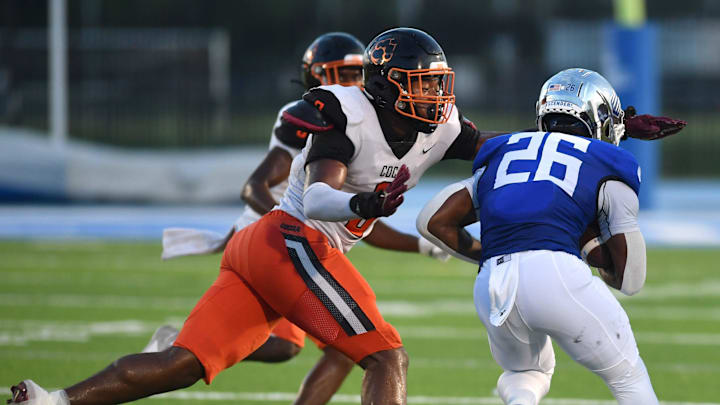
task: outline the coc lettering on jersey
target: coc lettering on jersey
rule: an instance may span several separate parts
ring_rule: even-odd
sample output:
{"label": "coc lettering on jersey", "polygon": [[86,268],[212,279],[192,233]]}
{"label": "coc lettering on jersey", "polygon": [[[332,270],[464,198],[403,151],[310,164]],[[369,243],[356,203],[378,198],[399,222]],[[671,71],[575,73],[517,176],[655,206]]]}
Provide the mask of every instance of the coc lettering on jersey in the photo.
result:
{"label": "coc lettering on jersey", "polygon": [[386,165],[385,164],[381,170],[380,175],[382,177],[395,178],[399,169],[399,166]]}

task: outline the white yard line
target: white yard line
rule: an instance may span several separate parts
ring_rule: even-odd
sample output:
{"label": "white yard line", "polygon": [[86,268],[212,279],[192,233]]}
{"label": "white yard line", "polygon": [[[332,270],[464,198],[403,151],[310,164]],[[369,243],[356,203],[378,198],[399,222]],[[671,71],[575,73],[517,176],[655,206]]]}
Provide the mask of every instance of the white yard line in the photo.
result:
{"label": "white yard line", "polygon": [[175,311],[179,310],[189,312],[201,297],[182,297],[174,298],[152,297],[107,295],[56,294],[35,294],[13,293],[1,293],[0,298],[0,306],[17,307],[41,306],[67,308],[100,308],[123,309],[135,309],[167,311]]}
{"label": "white yard line", "polygon": [[634,305],[629,301],[625,301],[625,308],[631,320],[636,319],[672,320],[676,320],[689,321],[687,320],[712,322],[720,321],[720,307],[681,306],[659,305]]}
{"label": "white yard line", "polygon": [[[246,401],[269,402],[287,402],[295,399],[296,394],[287,392],[227,392],[205,391],[189,391],[178,391],[154,396],[149,399],[170,399],[200,401]],[[408,396],[408,404],[460,405],[502,405],[502,401],[497,397],[454,397],[432,396]],[[546,398],[542,400],[542,405],[614,405],[617,401],[573,398]],[[359,395],[336,394],[333,398],[331,403],[340,403],[355,404],[360,403]],[[660,401],[660,405],[720,405],[720,403],[680,402]],[[2,387],[0,394],[10,395],[10,390]]]}
{"label": "white yard line", "polygon": [[636,332],[635,335],[637,341],[641,343],[650,344],[660,344],[694,346],[720,346],[720,334],[706,333],[675,333],[653,332]]}
{"label": "white yard line", "polygon": [[[149,336],[159,326],[165,323],[170,323],[178,326],[181,322],[177,318],[160,322],[134,320],[125,320],[101,322],[26,320],[0,319],[0,346],[24,346],[30,342],[45,341],[52,341],[87,342],[94,336],[105,336],[109,335],[120,336]],[[422,327],[395,325],[403,339],[442,339],[467,340],[485,342],[487,338],[484,330],[478,321],[477,327]],[[635,331],[636,340],[641,344],[662,344],[692,346],[720,346],[720,333],[656,332]]]}
{"label": "white yard line", "polygon": [[691,283],[684,283],[680,282],[657,285],[646,286],[637,294],[629,297],[619,293],[615,295],[620,299],[629,301],[652,300],[675,298],[682,298],[691,297],[695,298],[706,297],[720,297],[720,280],[713,278]]}
{"label": "white yard line", "polygon": [[[164,311],[181,311],[186,314],[192,309],[200,296],[168,297],[157,297],[122,295],[49,294],[15,293],[0,293],[0,306],[17,307],[43,306],[65,308],[87,308],[138,309]],[[720,307],[702,307],[663,305],[649,308],[632,304],[652,300],[659,300],[677,298],[720,297],[720,281],[707,280],[699,283],[693,283],[649,286],[633,297],[618,296],[628,308],[631,318],[663,319],[670,320],[677,319],[720,320]],[[440,299],[422,302],[399,300],[378,300],[379,309],[384,316],[395,317],[427,317],[439,315],[474,315],[475,311],[469,289],[467,299]]]}
{"label": "white yard line", "polygon": [[[91,361],[110,362],[119,357],[129,353],[121,353],[117,351],[92,351],[76,352],[71,354],[61,348],[57,350],[42,350],[14,347],[10,349],[0,349],[0,359],[9,359],[9,361],[28,360],[40,360],[50,362],[61,362],[65,364],[69,362],[74,362],[78,363]],[[439,358],[412,356],[412,369],[450,370],[499,370],[497,364],[491,359],[475,359]],[[684,363],[660,363],[652,362],[651,372],[675,373],[685,375],[700,373],[720,373],[720,365],[712,364]],[[317,355],[293,359],[294,364],[309,368],[317,362]],[[315,348],[305,349],[315,351]],[[135,349],[139,350],[140,346]]]}

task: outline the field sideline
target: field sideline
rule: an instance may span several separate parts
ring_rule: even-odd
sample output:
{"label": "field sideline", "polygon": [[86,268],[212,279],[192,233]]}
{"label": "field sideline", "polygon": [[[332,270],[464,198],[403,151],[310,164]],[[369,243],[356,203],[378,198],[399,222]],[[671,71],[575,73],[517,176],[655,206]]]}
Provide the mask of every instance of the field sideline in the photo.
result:
{"label": "field sideline", "polygon": [[[220,256],[197,257],[161,262],[159,243],[102,242],[0,242],[0,307],[2,311],[0,318],[0,397],[8,396],[8,386],[28,377],[49,388],[71,384],[108,365],[116,357],[142,349],[155,327],[167,322],[178,326],[217,273]],[[374,288],[383,314],[399,329],[411,358],[409,377],[409,404],[501,404],[492,393],[500,370],[490,356],[484,329],[475,316],[471,293],[476,269],[455,259],[445,264],[423,257],[381,251],[360,245],[349,254]],[[634,297],[622,298],[658,395],[665,404],[720,404],[720,276],[715,271],[720,261],[720,250],[649,250],[648,281],[644,290]],[[189,402],[266,404],[289,403],[302,378],[319,354],[310,341],[298,358],[279,366],[246,362],[220,374],[210,387],[200,383],[186,390],[143,401],[148,404],[175,404]],[[614,404],[603,381],[574,363],[556,347],[558,362],[550,394],[542,404]],[[356,368],[333,403],[357,403],[361,374]]]}

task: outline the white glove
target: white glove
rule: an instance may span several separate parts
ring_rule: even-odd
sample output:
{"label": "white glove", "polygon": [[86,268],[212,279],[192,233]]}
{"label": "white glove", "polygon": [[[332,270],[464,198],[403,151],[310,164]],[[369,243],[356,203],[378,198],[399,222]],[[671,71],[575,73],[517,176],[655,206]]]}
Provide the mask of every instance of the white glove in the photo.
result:
{"label": "white glove", "polygon": [[418,237],[418,252],[423,255],[434,258],[443,262],[447,262],[450,258],[450,254],[446,252],[442,249],[438,247],[423,237]]}
{"label": "white glove", "polygon": [[191,255],[201,255],[215,253],[223,251],[227,243],[234,232],[234,226],[224,235],[213,231],[188,228],[167,228],[163,230],[163,235],[162,242],[163,246],[162,259],[164,260]]}

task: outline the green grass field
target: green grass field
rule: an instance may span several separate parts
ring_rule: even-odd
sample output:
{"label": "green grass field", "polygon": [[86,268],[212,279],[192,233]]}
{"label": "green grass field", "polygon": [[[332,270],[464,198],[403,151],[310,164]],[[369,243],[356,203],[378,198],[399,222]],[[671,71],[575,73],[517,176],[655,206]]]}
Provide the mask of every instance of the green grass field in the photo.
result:
{"label": "green grass field", "polygon": [[[185,258],[161,263],[159,243],[91,242],[1,242],[0,247],[0,365],[0,393],[7,398],[10,385],[29,377],[45,387],[63,387],[93,374],[123,354],[140,351],[156,326],[167,322],[179,326],[190,309],[215,278],[221,256]],[[472,287],[476,269],[455,259],[445,264],[419,256],[380,251],[360,245],[349,255],[374,288],[383,314],[399,330],[411,359],[408,385],[409,403],[443,404],[498,404],[492,393],[500,370],[491,358],[483,327],[473,312]],[[720,250],[649,250],[648,280],[643,292],[621,301],[629,314],[641,352],[659,397],[666,403],[720,403],[720,266]],[[301,355],[289,362],[275,365],[242,363],[220,374],[210,387],[200,383],[172,396],[145,400],[146,404],[209,403],[245,403],[250,404],[287,403],[320,353],[309,340]],[[612,399],[603,381],[574,363],[556,347],[557,365],[550,393],[543,404],[606,404]],[[359,391],[361,374],[358,367],[345,383],[334,403],[354,402]]]}

